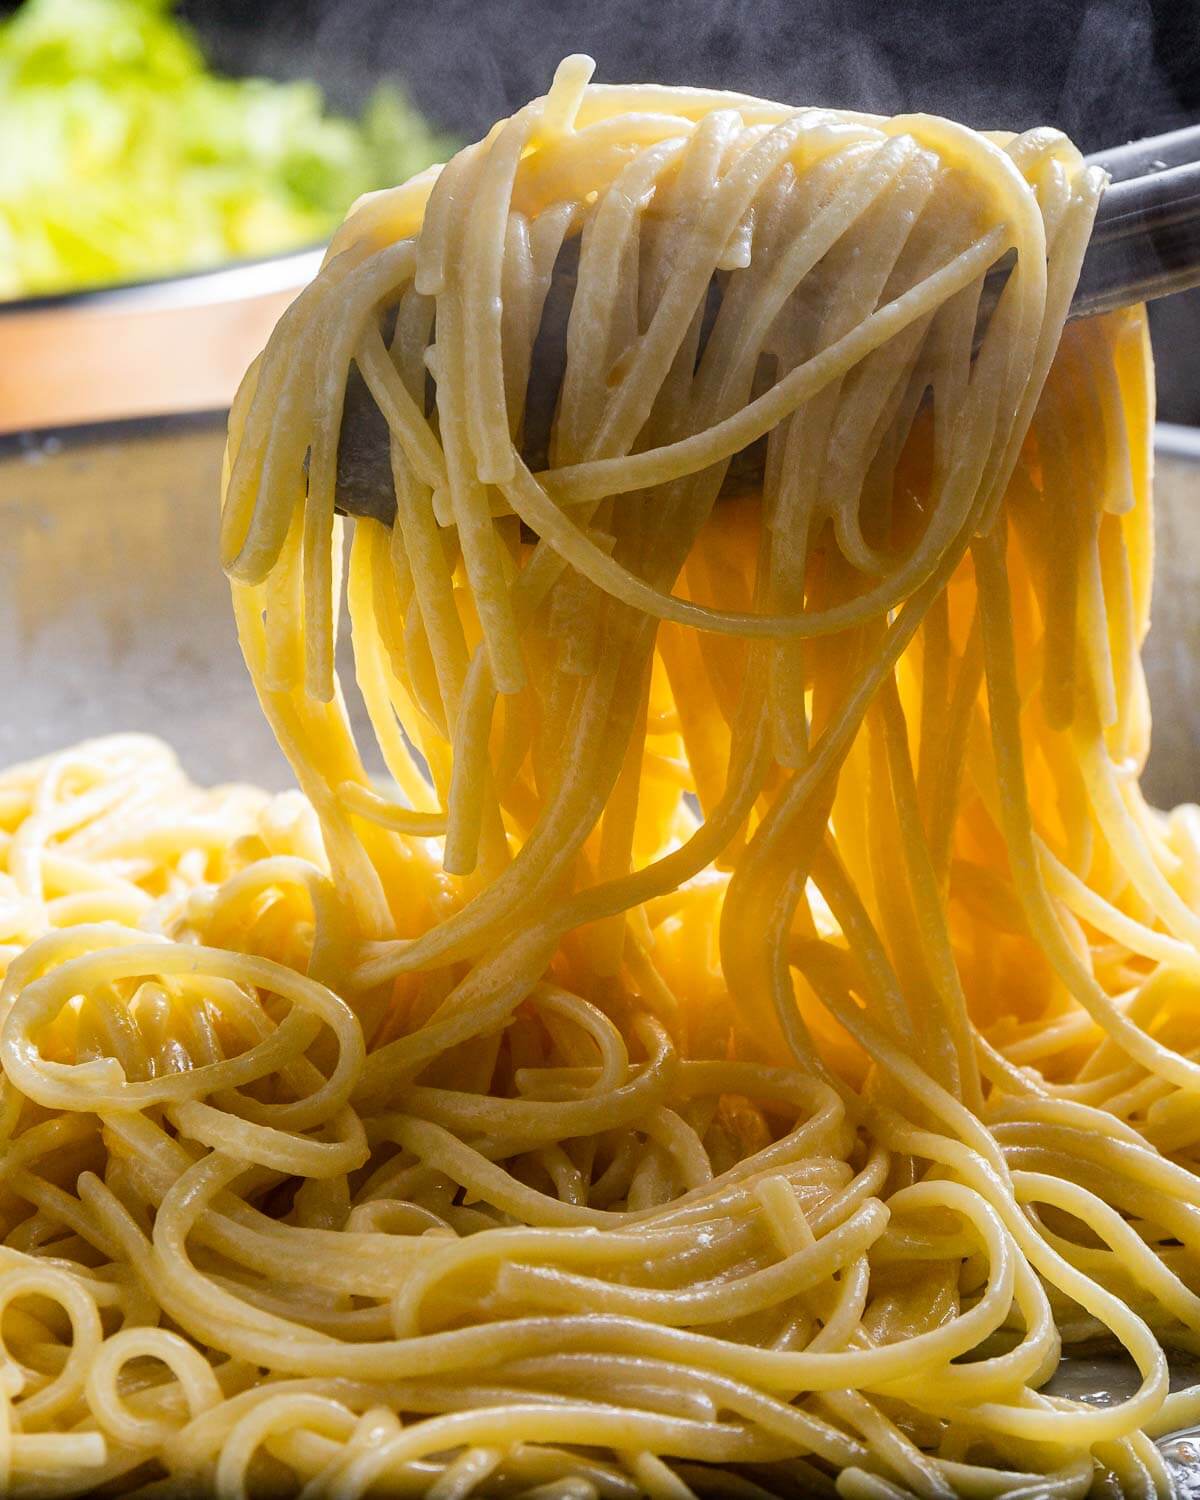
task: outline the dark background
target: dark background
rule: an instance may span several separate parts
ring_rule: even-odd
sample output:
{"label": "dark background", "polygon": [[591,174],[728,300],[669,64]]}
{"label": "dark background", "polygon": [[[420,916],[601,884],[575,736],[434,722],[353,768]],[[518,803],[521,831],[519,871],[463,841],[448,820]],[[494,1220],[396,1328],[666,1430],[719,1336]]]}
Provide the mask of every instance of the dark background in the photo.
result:
{"label": "dark background", "polygon": [[[1016,128],[1049,122],[1065,130],[1087,151],[1200,121],[1200,0],[182,0],[181,11],[197,27],[215,65],[227,72],[316,77],[341,110],[357,110],[381,76],[396,75],[429,117],[467,137],[478,137],[495,119],[544,90],[559,59],[572,50],[591,53],[601,81],[653,80],[727,87],[796,103],[854,107],[889,113],[919,109],[949,115],[978,127]],[[1162,304],[1153,314],[1160,373],[1161,416],[1200,424],[1200,294]]]}
{"label": "dark background", "polygon": [[557,60],[572,50],[595,56],[599,81],[658,80],[738,89],[797,103],[857,107],[888,113],[917,108],[947,114],[979,127],[1056,123],[1088,150],[1192,121],[1200,114],[1200,6],[1193,0],[183,0],[182,9],[208,36],[216,61],[230,70],[316,75],[342,107],[354,107],[382,71],[396,70],[427,114],[472,136],[546,87]]}
{"label": "dark background", "polygon": [[[601,81],[657,80],[731,88],[797,103],[856,107],[886,113],[918,109],[946,114],[978,127],[1021,128],[1047,122],[1064,129],[1086,152],[1200,120],[1200,0],[183,0],[183,12],[201,29],[216,63],[230,71],[317,76],[338,106],[353,110],[383,73],[395,72],[429,116],[471,138],[547,86],[557,61],[571,50],[595,56]],[[1153,313],[1162,418],[1200,424],[1200,293],[1159,306]]]}

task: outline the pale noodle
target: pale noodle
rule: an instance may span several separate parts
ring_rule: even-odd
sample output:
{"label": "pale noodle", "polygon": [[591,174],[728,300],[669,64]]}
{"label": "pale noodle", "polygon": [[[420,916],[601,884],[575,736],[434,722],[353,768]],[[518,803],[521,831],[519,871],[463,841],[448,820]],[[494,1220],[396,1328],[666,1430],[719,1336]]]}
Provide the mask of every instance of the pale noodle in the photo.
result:
{"label": "pale noodle", "polygon": [[[589,87],[585,60],[568,59],[552,89],[441,170],[361,202],[242,387],[231,420],[221,541],[248,669],[304,796],[193,790],[158,743],[129,736],[82,746],[0,777],[3,1195],[0,1487],[15,1495],[120,1492],[587,1496],[838,1493],[846,1497],[1082,1496],[1107,1476],[1130,1498],[1175,1492],[1154,1438],[1200,1419],[1200,1388],[1169,1390],[1167,1355],[1200,1355],[1200,839],[1193,815],[1152,812],[1137,790],[1150,732],[1138,651],[1149,621],[1152,381],[1141,312],[1062,327],[1103,181],[1056,132],[990,137],[924,115],[884,120],[685,89]],[[334,507],[342,414],[355,365],[389,427],[397,521],[355,523],[345,575],[359,688],[390,778],[367,775],[333,669],[343,542]],[[1044,1391],[1064,1356],[1118,1344],[1139,1374],[1126,1398],[1098,1405]],[[563,272],[579,252],[554,423],[538,457],[534,405]],[[983,287],[998,262],[1009,272],[993,305]]]}

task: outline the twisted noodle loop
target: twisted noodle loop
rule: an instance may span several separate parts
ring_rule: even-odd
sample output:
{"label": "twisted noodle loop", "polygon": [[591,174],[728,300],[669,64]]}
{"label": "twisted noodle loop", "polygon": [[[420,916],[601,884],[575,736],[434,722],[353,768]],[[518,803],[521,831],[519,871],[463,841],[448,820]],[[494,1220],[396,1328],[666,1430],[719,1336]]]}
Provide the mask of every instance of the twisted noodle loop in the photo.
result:
{"label": "twisted noodle loop", "polygon": [[[987,137],[923,115],[887,120],[682,89],[593,87],[571,58],[551,89],[442,169],[360,203],[244,384],[231,417],[222,535],[242,646],[264,709],[305,795],[193,790],[157,743],[127,736],[89,744],[0,777],[2,1325],[0,1480],[14,1495],[213,1486],[220,1493],[677,1496],[725,1489],[848,1496],[1081,1496],[1110,1476],[1127,1496],[1171,1494],[1174,1479],[1152,1438],[1200,1418],[1197,1390],[1170,1391],[1165,1350],[1200,1353],[1199,853],[1195,818],[1147,809],[1136,787],[1149,732],[1138,650],[1149,620],[1151,391],[1142,314],[1062,327],[1102,182],[1056,132]],[[376,743],[359,749],[333,668],[342,551],[334,508],[343,410],[361,383],[386,420],[396,521],[357,520],[345,575],[356,675]],[[1047,1388],[1065,1357],[1099,1339],[1122,1346],[1137,1374],[1123,1398],[1101,1406]],[[988,271],[1010,268],[977,336]]]}

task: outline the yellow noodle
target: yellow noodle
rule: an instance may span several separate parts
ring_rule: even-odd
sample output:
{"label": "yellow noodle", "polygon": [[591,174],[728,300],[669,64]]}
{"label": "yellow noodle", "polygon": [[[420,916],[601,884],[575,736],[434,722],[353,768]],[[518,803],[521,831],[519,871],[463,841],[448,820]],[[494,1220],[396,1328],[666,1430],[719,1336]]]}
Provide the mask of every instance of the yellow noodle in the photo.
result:
{"label": "yellow noodle", "polygon": [[[1200,1418],[1200,1387],[1169,1390],[1167,1355],[1200,1353],[1200,840],[1193,813],[1157,814],[1136,790],[1150,734],[1138,652],[1149,622],[1151,377],[1141,311],[1063,327],[1103,180],[1056,131],[985,135],[924,115],[884,119],[681,88],[596,86],[574,57],[549,90],[443,168],[361,202],[245,381],[231,413],[220,544],[248,669],[303,795],[193,789],[157,741],[115,735],[0,774],[0,1310],[0,1489],[16,1495],[210,1490],[223,1495],[650,1496],[821,1491],[869,1500],[1174,1494],[1179,1480],[1153,1441]],[[332,666],[342,586],[335,462],[352,364],[387,423],[397,519],[356,522],[346,580],[356,675],[387,777],[369,777]],[[1124,1352],[1138,1382],[1108,1405],[1053,1394],[1046,1382],[1097,1338]],[[578,261],[567,326],[552,328],[563,258]],[[979,323],[987,272],[1007,255],[1008,280]]]}

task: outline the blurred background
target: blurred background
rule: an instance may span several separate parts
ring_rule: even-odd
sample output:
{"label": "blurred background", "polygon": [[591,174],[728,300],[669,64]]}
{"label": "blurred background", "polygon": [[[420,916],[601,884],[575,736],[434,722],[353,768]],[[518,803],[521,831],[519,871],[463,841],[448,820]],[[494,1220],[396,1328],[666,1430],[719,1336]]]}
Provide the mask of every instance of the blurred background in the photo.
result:
{"label": "blurred background", "polygon": [[[138,280],[311,246],[323,241],[358,192],[405,177],[544,89],[559,58],[575,49],[592,53],[600,80],[652,79],[730,87],[794,102],[852,106],[888,113],[923,108],[982,126],[1059,125],[1088,151],[1200,119],[1200,0],[672,0],[181,0],[24,0],[0,11],[0,191],[0,297],[10,300]],[[1172,301],[1167,316],[1156,315],[1163,417],[1200,424],[1200,296]],[[0,326],[0,356],[8,354],[10,386],[0,377],[0,428],[22,393],[11,385],[11,368],[32,358],[13,319]]]}
{"label": "blurred background", "polygon": [[[216,554],[217,495],[227,406],[237,381],[291,296],[316,271],[321,246],[359,192],[408,177],[547,87],[556,63],[571,50],[592,53],[600,81],[654,80],[729,87],[796,103],[939,112],[985,128],[1058,124],[1088,152],[1200,120],[1200,0],[179,0],[0,0],[0,638],[18,645],[0,654],[0,764],[112,729],[168,731],[193,775],[285,784],[289,778],[244,676]],[[1160,302],[1153,312],[1163,418],[1158,437],[1156,601],[1147,662],[1156,714],[1155,751],[1142,784],[1162,806],[1200,791],[1200,294]]]}
{"label": "blurred background", "polygon": [[422,0],[186,0],[181,11],[208,38],[216,64],[237,71],[255,67],[276,76],[316,76],[340,108],[354,110],[383,69],[396,68],[422,110],[442,124],[476,136],[496,118],[543,89],[557,59],[572,49],[595,56],[601,81],[651,79],[731,88],[796,102],[860,107],[891,113],[922,107],[983,127],[1057,123],[1088,149],[1112,143],[1115,134],[1157,132],[1194,115],[1200,103],[1200,12],[1190,0]]}
{"label": "blurred background", "polygon": [[[1087,152],[1200,119],[1200,0],[430,0],[191,0],[183,9],[211,40],[214,58],[229,68],[244,60],[277,76],[316,76],[339,106],[353,110],[382,68],[397,68],[417,105],[439,124],[472,136],[544,88],[559,57],[581,49],[596,57],[599,81],[655,80],[723,87],[793,102],[860,108],[886,113],[925,109],[980,127],[1022,128],[1047,122],[1063,129]],[[1158,320],[1161,416],[1169,420],[1200,423],[1200,295]]]}
{"label": "blurred background", "polygon": [[[947,115],[976,127],[1024,128],[1048,122],[1064,130],[1087,152],[1200,120],[1200,0],[423,0],[189,0],[183,11],[210,41],[215,62],[232,69],[259,68],[275,76],[315,76],[340,108],[358,109],[381,70],[396,69],[417,106],[436,124],[472,137],[544,88],[558,59],[580,49],[596,57],[598,81],[654,80],[734,89],[790,102],[858,108],[889,114],[918,109]],[[1200,298],[1199,294],[1154,311],[1162,418],[1200,424]]]}

